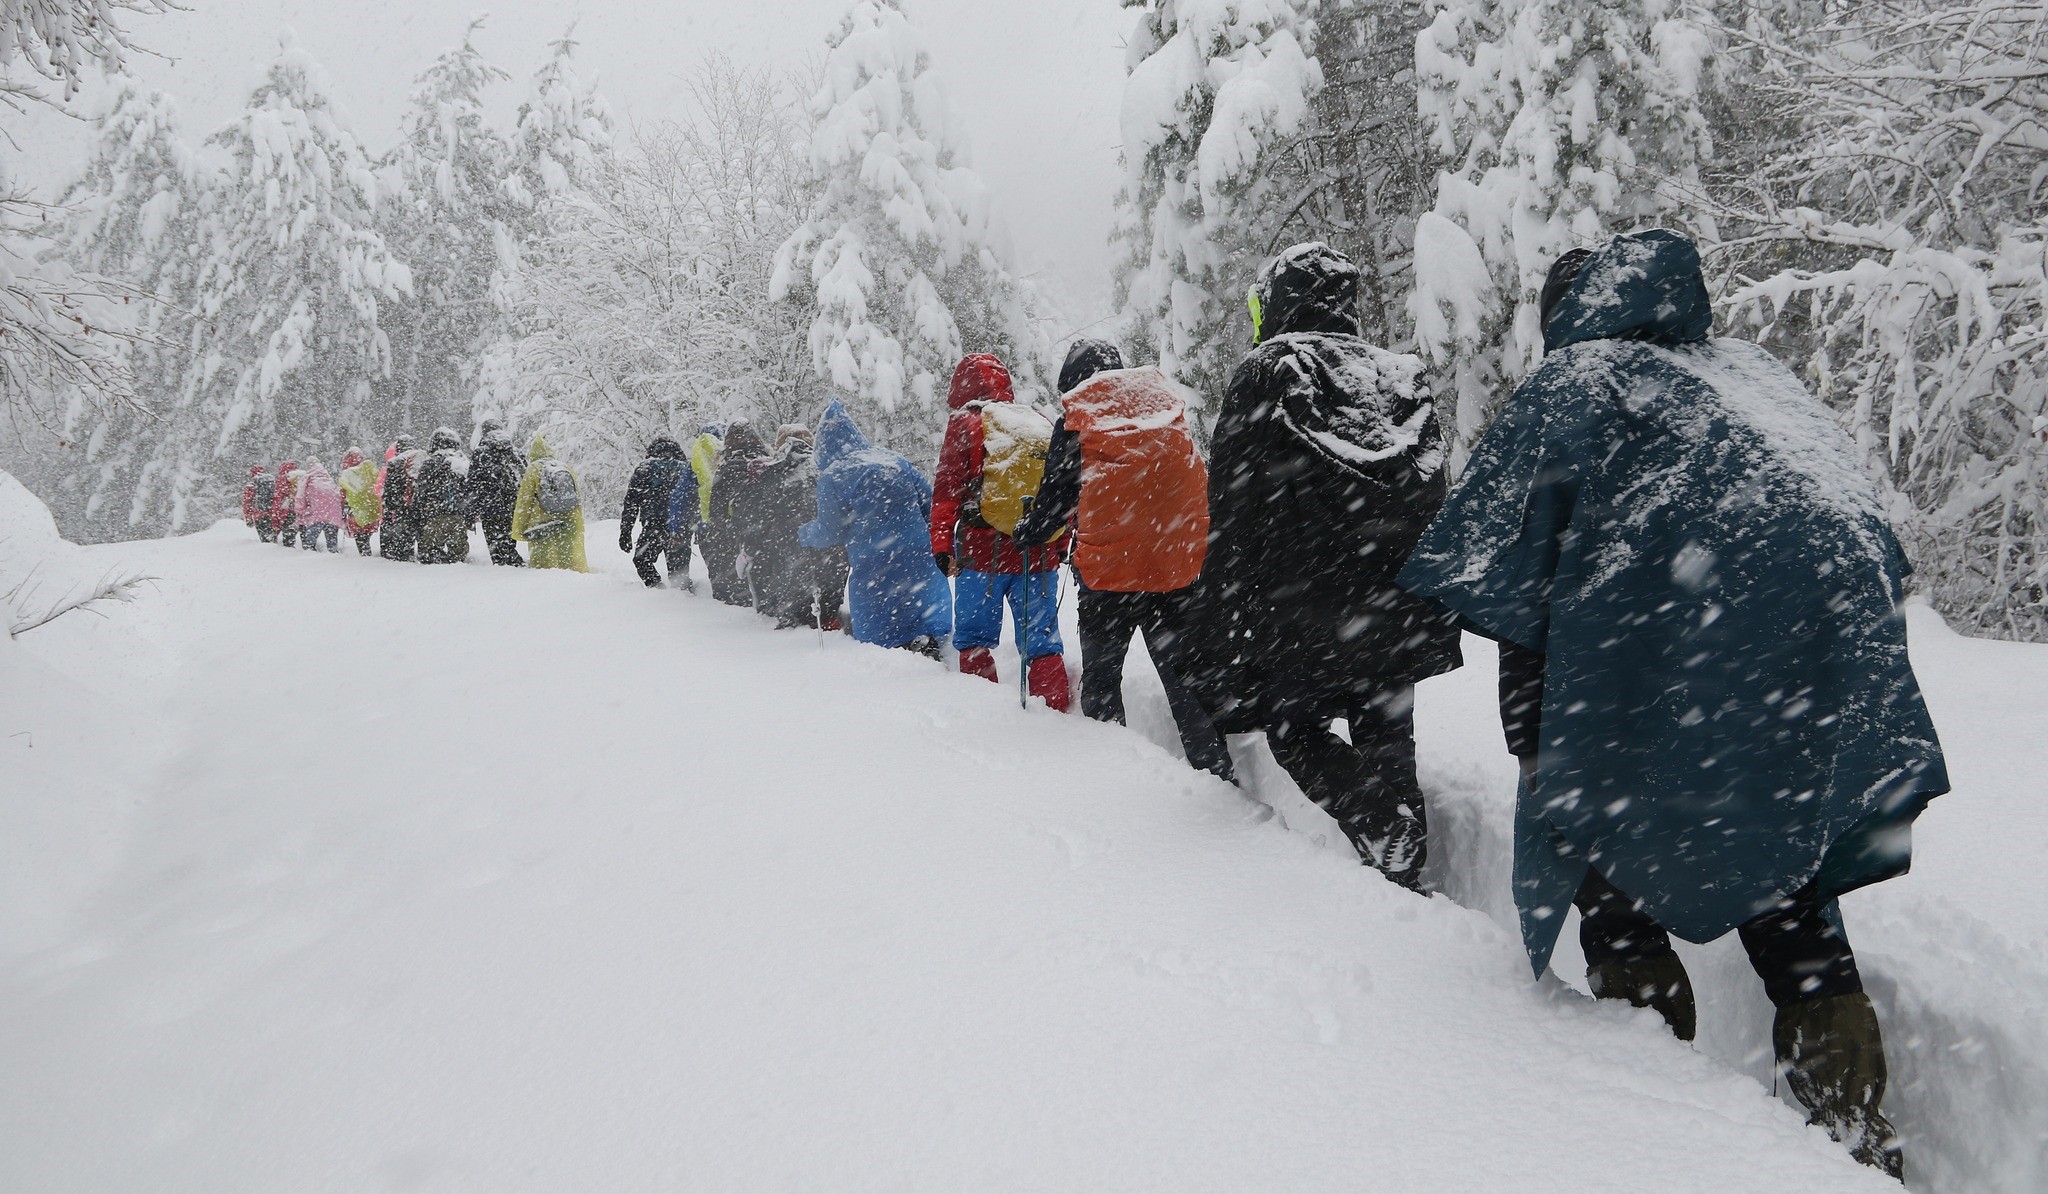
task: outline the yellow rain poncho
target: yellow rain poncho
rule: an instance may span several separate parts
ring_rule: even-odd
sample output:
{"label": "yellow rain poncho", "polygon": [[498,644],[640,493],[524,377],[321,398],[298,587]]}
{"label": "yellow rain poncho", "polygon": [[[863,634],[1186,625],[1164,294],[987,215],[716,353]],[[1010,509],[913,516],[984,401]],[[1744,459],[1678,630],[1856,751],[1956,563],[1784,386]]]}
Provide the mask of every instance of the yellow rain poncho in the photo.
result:
{"label": "yellow rain poncho", "polygon": [[[543,465],[555,457],[540,435],[535,435],[528,454],[529,463],[520,483],[514,508],[511,529],[514,538],[529,542],[529,566],[536,568],[553,568],[589,572],[585,550],[584,521],[581,506],[562,515],[552,515],[541,508],[538,494]],[[561,529],[535,538],[528,534],[529,529],[540,528],[559,523]]]}

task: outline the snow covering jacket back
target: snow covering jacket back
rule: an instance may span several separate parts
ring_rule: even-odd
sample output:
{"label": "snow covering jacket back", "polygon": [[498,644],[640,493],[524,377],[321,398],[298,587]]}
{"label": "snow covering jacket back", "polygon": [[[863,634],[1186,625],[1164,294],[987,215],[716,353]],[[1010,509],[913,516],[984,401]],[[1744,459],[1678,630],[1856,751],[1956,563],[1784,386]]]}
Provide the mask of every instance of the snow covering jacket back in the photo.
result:
{"label": "snow covering jacket back", "polygon": [[851,632],[857,640],[887,647],[901,646],[923,636],[943,637],[952,631],[951,590],[925,547],[932,493],[930,484],[908,459],[870,444],[837,400],[823,414],[818,428],[816,519],[801,528],[798,536],[805,547],[815,549],[845,548],[851,573],[850,594]]}
{"label": "snow covering jacket back", "polygon": [[[993,355],[977,354],[965,357],[956,368],[947,398],[951,409],[938,466],[929,529],[930,552],[934,555],[953,555],[968,569],[1014,575],[1025,570],[1027,559],[1014,540],[981,520],[974,512],[984,462],[982,405],[990,403],[1007,403],[1014,400],[1013,382],[1007,368]],[[1061,546],[1041,546],[1028,551],[1030,571],[1053,571],[1060,565]]]}
{"label": "snow covering jacket back", "polygon": [[1662,924],[1693,942],[1714,939],[1811,883],[1824,900],[1907,869],[1911,823],[1931,798],[1949,789],[1941,751],[1909,662],[1900,604],[1907,567],[1872,483],[1838,424],[1783,365],[1752,343],[1709,339],[1711,311],[1696,249],[1675,233],[1652,232],[1615,238],[1584,267],[1547,324],[1548,358],[1520,387],[1478,444],[1456,490],[1401,575],[1402,584],[1452,610],[1475,631],[1544,656],[1539,747],[1533,783],[1517,803],[1514,891],[1530,958],[1539,974],[1590,860]]}
{"label": "snow covering jacket back", "polygon": [[469,477],[469,490],[477,515],[488,523],[503,524],[511,519],[528,461],[518,451],[504,431],[494,428],[485,433],[477,450],[472,456]]}
{"label": "snow covering jacket back", "polygon": [[1233,374],[1214,435],[1209,477],[1210,540],[1193,623],[1191,680],[1225,733],[1344,718],[1383,690],[1453,669],[1461,663],[1457,629],[1443,613],[1398,588],[1393,579],[1447,493],[1442,435],[1415,357],[1382,351],[1357,335],[1358,273],[1349,260],[1317,243],[1291,249],[1270,267],[1261,286],[1264,340]]}
{"label": "snow covering jacket back", "polygon": [[319,525],[341,526],[345,517],[342,496],[339,488],[329,473],[317,462],[312,462],[304,471],[303,479],[298,485],[294,505],[294,515],[301,526]]}
{"label": "snow covering jacket back", "polygon": [[[540,476],[544,463],[553,459],[554,455],[542,436],[535,434],[527,454],[528,463],[517,493],[511,527],[513,537],[529,542],[529,566],[588,572],[582,507],[560,516],[543,511],[539,503]],[[538,538],[529,538],[528,531],[546,526],[555,531]]]}

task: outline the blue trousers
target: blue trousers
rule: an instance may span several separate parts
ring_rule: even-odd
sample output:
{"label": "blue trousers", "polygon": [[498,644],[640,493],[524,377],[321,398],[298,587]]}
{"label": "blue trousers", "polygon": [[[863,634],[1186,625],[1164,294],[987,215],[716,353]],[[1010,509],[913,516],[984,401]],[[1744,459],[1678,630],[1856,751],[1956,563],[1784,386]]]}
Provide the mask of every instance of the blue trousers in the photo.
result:
{"label": "blue trousers", "polygon": [[[955,599],[954,643],[961,651],[998,646],[1005,602],[1009,604],[1013,625],[1025,659],[1064,654],[1058,622],[1059,573],[1000,574],[965,569],[954,579]],[[1030,626],[1024,626],[1027,584]]]}

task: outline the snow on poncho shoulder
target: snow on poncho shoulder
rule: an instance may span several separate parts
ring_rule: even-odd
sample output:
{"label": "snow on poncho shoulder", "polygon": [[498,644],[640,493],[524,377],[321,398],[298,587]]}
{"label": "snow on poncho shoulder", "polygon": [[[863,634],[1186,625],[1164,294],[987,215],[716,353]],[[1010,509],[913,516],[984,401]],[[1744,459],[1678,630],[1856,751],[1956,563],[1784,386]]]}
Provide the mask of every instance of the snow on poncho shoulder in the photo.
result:
{"label": "snow on poncho shoulder", "polygon": [[1422,362],[1415,355],[1392,353],[1349,334],[1298,333],[1273,337],[1261,351],[1276,355],[1297,383],[1286,385],[1278,412],[1281,422],[1331,463],[1355,471],[1370,471],[1392,460],[1405,460],[1419,477],[1434,477],[1444,464],[1443,446],[1433,407],[1421,385]]}

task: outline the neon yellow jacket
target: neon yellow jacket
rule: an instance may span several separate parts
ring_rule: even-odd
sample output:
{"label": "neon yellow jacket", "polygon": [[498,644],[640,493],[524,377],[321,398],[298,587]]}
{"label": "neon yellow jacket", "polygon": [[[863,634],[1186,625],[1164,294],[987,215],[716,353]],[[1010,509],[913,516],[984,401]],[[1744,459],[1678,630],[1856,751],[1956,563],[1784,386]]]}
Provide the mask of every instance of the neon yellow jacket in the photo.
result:
{"label": "neon yellow jacket", "polygon": [[[528,453],[529,464],[521,480],[514,508],[511,529],[514,538],[529,542],[529,566],[589,572],[585,548],[584,523],[581,506],[558,519],[539,507],[538,489],[542,463],[555,458],[542,437],[535,435]],[[535,540],[527,537],[529,528],[557,521],[568,524],[565,531]]]}
{"label": "neon yellow jacket", "polygon": [[693,468],[699,493],[699,509],[700,521],[711,522],[711,493],[717,472],[723,444],[708,432],[693,440],[689,449],[689,458]]}

